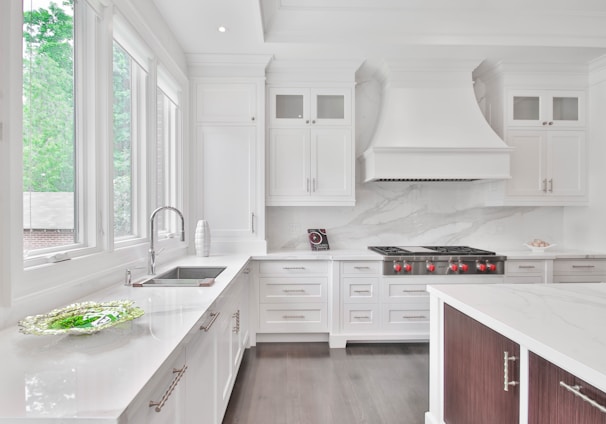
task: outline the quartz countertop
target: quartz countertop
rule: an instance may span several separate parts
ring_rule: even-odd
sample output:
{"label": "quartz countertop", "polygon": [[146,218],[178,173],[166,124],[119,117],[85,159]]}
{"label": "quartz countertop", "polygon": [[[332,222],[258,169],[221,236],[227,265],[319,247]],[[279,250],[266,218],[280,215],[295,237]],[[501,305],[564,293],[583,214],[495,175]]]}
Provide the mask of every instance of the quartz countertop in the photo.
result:
{"label": "quartz countertop", "polygon": [[0,392],[0,424],[31,423],[65,423],[69,419],[77,419],[79,423],[91,418],[96,423],[114,423],[153,375],[177,348],[187,334],[248,261],[249,256],[230,255],[205,257],[188,256],[158,269],[158,273],[177,265],[210,266],[226,266],[225,270],[218,276],[212,287],[146,288],[128,287],[119,282],[113,287],[97,292],[77,301],[100,301],[130,299],[146,313],[141,317],[91,335],[69,336],[37,336],[20,334],[15,326],[0,331],[0,357],[2,361]]}
{"label": "quartz countertop", "polygon": [[383,256],[373,251],[361,249],[357,250],[351,249],[353,250],[334,250],[318,251],[304,250],[282,251],[271,252],[263,255],[256,255],[251,258],[255,260],[346,260],[382,260]]}
{"label": "quartz countertop", "polygon": [[429,286],[428,290],[432,296],[436,296],[457,309],[573,374],[606,392],[606,332],[603,327],[606,322],[606,283],[572,283],[570,284],[548,284],[456,285]]}
{"label": "quartz countertop", "polygon": [[555,246],[547,249],[543,252],[534,252],[527,248],[516,250],[496,250],[496,254],[506,256],[508,260],[525,260],[529,259],[544,260],[567,259],[606,259],[606,253],[572,249],[560,249],[559,246]]}

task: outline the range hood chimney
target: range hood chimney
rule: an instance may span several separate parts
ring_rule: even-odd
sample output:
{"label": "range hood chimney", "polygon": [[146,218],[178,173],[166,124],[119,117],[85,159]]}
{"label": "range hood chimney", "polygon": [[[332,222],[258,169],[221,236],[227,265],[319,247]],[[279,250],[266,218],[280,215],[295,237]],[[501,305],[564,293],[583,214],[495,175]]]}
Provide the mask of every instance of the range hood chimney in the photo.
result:
{"label": "range hood chimney", "polygon": [[376,74],[383,85],[383,101],[376,130],[370,146],[360,157],[363,181],[462,181],[510,178],[510,149],[489,126],[481,112],[473,91],[472,71],[478,64],[467,60],[424,60],[386,61]]}

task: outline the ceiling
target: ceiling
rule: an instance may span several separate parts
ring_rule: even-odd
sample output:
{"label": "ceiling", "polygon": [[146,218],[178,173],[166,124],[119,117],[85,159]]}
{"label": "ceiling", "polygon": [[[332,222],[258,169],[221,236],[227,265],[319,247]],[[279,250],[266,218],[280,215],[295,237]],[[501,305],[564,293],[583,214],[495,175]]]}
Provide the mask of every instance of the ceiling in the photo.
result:
{"label": "ceiling", "polygon": [[[276,57],[293,58],[341,59],[350,58],[369,60],[385,57],[449,56],[481,58],[498,56],[549,61],[587,61],[606,53],[606,2],[601,0],[455,0],[153,0],[184,50],[189,55],[203,53],[272,54]],[[222,34],[216,29],[222,24],[228,30]]]}

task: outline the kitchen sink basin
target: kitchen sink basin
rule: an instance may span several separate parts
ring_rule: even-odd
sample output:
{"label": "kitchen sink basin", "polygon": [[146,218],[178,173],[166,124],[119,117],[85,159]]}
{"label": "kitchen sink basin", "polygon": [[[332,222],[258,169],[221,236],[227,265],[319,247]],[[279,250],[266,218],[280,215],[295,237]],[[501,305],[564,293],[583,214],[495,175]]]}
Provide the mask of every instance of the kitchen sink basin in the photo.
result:
{"label": "kitchen sink basin", "polygon": [[213,285],[217,276],[226,269],[223,267],[205,267],[179,266],[158,275],[150,279],[137,283],[133,283],[133,287],[207,287]]}

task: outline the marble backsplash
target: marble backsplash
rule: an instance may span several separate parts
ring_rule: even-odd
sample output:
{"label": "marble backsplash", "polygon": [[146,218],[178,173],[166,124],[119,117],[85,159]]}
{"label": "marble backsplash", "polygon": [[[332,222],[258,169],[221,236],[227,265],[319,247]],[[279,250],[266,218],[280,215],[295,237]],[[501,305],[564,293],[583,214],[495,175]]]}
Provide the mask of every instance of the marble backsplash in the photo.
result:
{"label": "marble backsplash", "polygon": [[559,245],[562,239],[563,207],[483,207],[485,184],[476,182],[425,182],[419,183],[397,182],[358,183],[356,189],[356,205],[352,207],[268,207],[266,211],[268,251],[273,252],[283,250],[308,250],[307,228],[326,228],[331,249],[364,249],[370,245],[465,245],[492,250],[520,250],[524,243],[535,238],[540,238]]}

